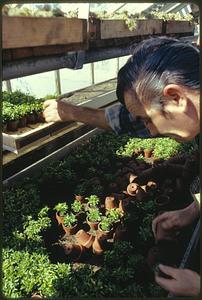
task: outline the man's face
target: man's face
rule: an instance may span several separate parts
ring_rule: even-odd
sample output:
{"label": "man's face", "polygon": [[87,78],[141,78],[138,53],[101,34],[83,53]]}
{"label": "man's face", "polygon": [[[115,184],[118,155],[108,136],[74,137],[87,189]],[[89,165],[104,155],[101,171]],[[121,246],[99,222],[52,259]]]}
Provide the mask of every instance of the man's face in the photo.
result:
{"label": "man's face", "polygon": [[167,117],[161,111],[154,108],[144,106],[135,99],[134,94],[132,90],[125,92],[124,96],[125,102],[126,107],[131,114],[134,118],[139,117],[144,121],[145,125],[149,130],[152,136],[158,135],[158,134],[173,138],[177,141],[180,142],[191,140],[198,134],[200,129],[198,124],[196,124],[196,119],[191,117],[190,114],[184,113],[177,109],[172,109],[172,107],[168,107],[171,112],[171,116]]}

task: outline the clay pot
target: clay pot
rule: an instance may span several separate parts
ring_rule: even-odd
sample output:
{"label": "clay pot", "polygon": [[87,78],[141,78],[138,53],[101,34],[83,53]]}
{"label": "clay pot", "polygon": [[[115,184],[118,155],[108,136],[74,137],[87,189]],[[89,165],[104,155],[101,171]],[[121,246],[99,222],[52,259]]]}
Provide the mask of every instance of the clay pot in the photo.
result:
{"label": "clay pot", "polygon": [[107,241],[106,237],[105,237],[100,234],[98,234],[95,238],[95,239],[92,246],[93,248],[93,253],[97,255],[101,255],[107,247]]}
{"label": "clay pot", "polygon": [[21,128],[26,127],[27,121],[27,120],[26,116],[24,116],[20,118],[19,121],[18,127]]}
{"label": "clay pot", "polygon": [[27,124],[33,124],[37,123],[37,122],[36,118],[34,114],[30,114],[26,116],[27,122]]}
{"label": "clay pot", "polygon": [[105,199],[105,209],[108,210],[115,208],[117,208],[116,201],[114,196],[107,196]]}
{"label": "clay pot", "polygon": [[112,229],[109,231],[103,231],[100,226],[100,222],[98,225],[98,230],[96,234],[97,237],[101,238],[110,239],[112,237],[113,233],[113,229]]}
{"label": "clay pot", "polygon": [[145,190],[144,192],[144,188],[143,190],[139,185],[136,193],[136,199],[137,201],[141,201],[145,200],[146,196],[147,196]]}
{"label": "clay pot", "polygon": [[147,158],[151,157],[152,153],[152,149],[144,149],[144,157]]}
{"label": "clay pot", "polygon": [[81,245],[77,244],[65,244],[63,247],[65,251],[65,254],[69,256],[69,258],[73,260],[74,261],[78,261],[81,257],[81,255],[85,252],[85,248]]}
{"label": "clay pot", "polygon": [[7,127],[8,131],[17,131],[19,122],[19,120],[14,120],[16,121],[10,121],[7,123]]}
{"label": "clay pot", "polygon": [[129,182],[131,183],[138,177],[136,175],[132,174],[130,174],[129,178]]}
{"label": "clay pot", "polygon": [[131,196],[135,196],[138,188],[138,185],[135,183],[130,183],[127,187],[127,193]]}
{"label": "clay pot", "polygon": [[31,297],[31,298],[35,299],[39,299],[40,297],[40,299],[44,297],[39,293],[33,293]]}
{"label": "clay pot", "polygon": [[98,228],[98,226],[99,222],[93,222],[89,221],[88,216],[86,219],[87,224],[89,225],[92,230],[97,230]]}
{"label": "clay pot", "polygon": [[126,212],[130,212],[133,207],[134,203],[133,205],[132,200],[129,196],[128,198],[123,199],[119,201],[119,208],[120,212],[124,214]]}
{"label": "clay pot", "polygon": [[73,235],[77,232],[78,228],[78,224],[76,224],[72,227],[65,227],[63,223],[62,222],[63,231],[64,229],[65,233],[69,235]]}
{"label": "clay pot", "polygon": [[153,246],[155,247],[150,248],[147,255],[146,260],[147,264],[152,268],[153,266],[157,264],[159,256],[159,248],[157,246]]}
{"label": "clay pot", "polygon": [[58,223],[58,225],[62,224],[64,219],[62,216],[60,216],[56,211],[56,219]]}
{"label": "clay pot", "polygon": [[156,182],[152,181],[148,181],[146,187],[147,185],[147,191],[152,190],[156,190],[157,186]]}
{"label": "clay pot", "polygon": [[89,249],[92,245],[94,241],[95,237],[89,233],[84,231],[83,229],[82,229],[78,231],[75,236],[76,236],[76,238],[79,244]]}
{"label": "clay pot", "polygon": [[155,198],[155,202],[157,206],[162,207],[168,205],[170,202],[170,197],[167,195],[161,195]]}
{"label": "clay pot", "polygon": [[84,203],[85,199],[85,196],[81,195],[75,195],[75,198],[76,200],[82,202],[80,203]]}

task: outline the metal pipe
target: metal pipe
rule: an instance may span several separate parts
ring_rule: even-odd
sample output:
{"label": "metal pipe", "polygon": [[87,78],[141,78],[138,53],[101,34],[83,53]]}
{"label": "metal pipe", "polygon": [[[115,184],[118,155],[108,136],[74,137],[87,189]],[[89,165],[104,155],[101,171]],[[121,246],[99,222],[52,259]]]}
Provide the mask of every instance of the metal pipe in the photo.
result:
{"label": "metal pipe", "polygon": [[123,56],[130,54],[130,46],[122,47],[118,47],[105,48],[94,50],[73,52],[69,52],[65,54],[55,55],[56,56],[37,57],[24,59],[16,61],[6,62],[3,63],[3,80],[7,80],[35,74],[64,68],[77,69],[82,68],[84,64],[108,59]]}

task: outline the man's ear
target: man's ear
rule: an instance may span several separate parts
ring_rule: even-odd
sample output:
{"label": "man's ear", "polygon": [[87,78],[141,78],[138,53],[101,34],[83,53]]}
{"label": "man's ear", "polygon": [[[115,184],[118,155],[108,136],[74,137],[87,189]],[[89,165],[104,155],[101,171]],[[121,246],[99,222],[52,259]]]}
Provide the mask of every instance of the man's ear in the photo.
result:
{"label": "man's ear", "polygon": [[163,90],[163,95],[165,100],[164,103],[165,106],[170,105],[172,105],[182,112],[186,112],[187,110],[188,99],[187,98],[183,87],[179,85],[173,84],[169,84],[165,86]]}

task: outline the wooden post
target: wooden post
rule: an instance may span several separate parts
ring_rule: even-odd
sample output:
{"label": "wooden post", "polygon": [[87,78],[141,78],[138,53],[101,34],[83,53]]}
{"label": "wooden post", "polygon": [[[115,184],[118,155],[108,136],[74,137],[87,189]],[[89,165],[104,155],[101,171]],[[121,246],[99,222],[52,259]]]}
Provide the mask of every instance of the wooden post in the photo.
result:
{"label": "wooden post", "polygon": [[61,87],[60,74],[59,70],[56,70],[54,71],[55,75],[55,81],[56,91],[57,95],[61,95]]}

